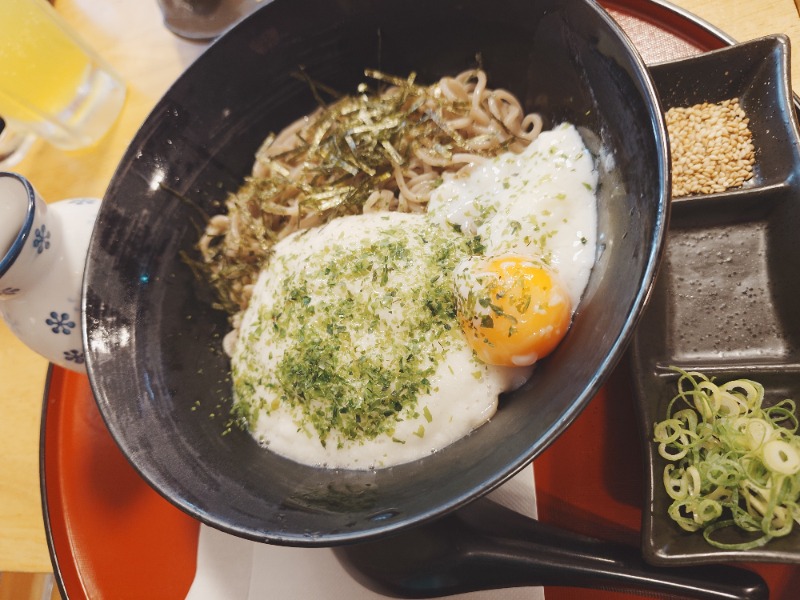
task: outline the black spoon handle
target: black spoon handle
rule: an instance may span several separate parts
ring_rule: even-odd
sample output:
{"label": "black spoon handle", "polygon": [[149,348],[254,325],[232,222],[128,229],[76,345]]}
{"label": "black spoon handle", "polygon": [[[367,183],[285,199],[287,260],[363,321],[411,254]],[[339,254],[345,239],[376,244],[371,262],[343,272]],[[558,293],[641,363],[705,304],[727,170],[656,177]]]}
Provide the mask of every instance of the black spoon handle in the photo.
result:
{"label": "black spoon handle", "polygon": [[396,597],[417,598],[432,597],[485,589],[538,585],[606,589],[632,593],[639,592],[671,598],[694,598],[712,600],[752,600],[769,597],[768,589],[762,578],[755,573],[739,568],[717,565],[697,567],[665,568],[653,567],[644,562],[638,549],[574,534],[525,517],[483,498],[441,520],[401,533],[390,538],[339,549],[339,556],[355,577],[368,587]]}

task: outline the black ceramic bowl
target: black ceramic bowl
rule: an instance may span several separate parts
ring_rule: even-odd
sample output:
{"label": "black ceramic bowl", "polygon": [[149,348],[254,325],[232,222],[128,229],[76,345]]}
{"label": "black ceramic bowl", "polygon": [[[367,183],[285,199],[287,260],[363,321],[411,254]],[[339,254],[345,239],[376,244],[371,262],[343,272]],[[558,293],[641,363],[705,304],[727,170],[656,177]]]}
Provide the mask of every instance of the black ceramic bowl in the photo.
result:
{"label": "black ceramic bowl", "polygon": [[[651,285],[666,229],[668,188],[666,137],[654,88],[637,53],[602,8],[587,0],[274,0],[228,32],[189,68],[158,104],[133,141],[107,191],[92,239],[84,286],[84,324],[88,371],[101,413],[124,454],[152,486],[181,509],[215,527],[247,538],[291,545],[330,545],[373,537],[443,515],[501,484],[524,466],[563,431],[595,394],[624,350]],[[326,470],[297,464],[260,448],[246,432],[235,430],[223,436],[231,399],[229,364],[220,348],[227,317],[210,307],[208,289],[193,277],[180,253],[191,253],[203,223],[200,210],[217,213],[227,193],[236,189],[251,169],[254,153],[265,136],[316,108],[307,84],[293,76],[301,65],[316,79],[345,91],[355,90],[367,67],[399,75],[415,71],[422,83],[475,66],[478,59],[486,70],[491,86],[508,88],[551,125],[567,120],[581,127],[598,153],[600,254],[571,330],[556,352],[540,364],[527,385],[502,399],[498,415],[471,435],[425,459],[379,471]]]}

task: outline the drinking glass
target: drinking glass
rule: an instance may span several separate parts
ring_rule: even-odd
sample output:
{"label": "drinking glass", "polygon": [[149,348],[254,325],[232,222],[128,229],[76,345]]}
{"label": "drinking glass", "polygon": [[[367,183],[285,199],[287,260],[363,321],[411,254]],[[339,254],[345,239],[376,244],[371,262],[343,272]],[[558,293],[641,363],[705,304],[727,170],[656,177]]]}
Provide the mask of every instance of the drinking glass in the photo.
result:
{"label": "drinking glass", "polygon": [[125,86],[111,68],[80,38],[45,0],[1,0],[0,5],[0,116],[17,129],[31,131],[60,148],[73,149],[89,146],[101,138],[116,120],[125,100]]}
{"label": "drinking glass", "polygon": [[17,164],[24,156],[34,139],[33,133],[23,130],[18,130],[6,124],[4,120],[0,117],[0,170],[9,169]]}

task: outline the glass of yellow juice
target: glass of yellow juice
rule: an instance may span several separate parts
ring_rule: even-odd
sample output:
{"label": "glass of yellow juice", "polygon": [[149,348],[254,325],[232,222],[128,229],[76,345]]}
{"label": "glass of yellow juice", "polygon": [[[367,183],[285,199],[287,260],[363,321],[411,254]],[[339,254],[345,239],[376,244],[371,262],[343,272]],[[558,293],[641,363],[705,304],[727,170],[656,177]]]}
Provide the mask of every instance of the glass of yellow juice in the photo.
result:
{"label": "glass of yellow juice", "polygon": [[63,20],[53,7],[44,0],[1,0],[0,5],[0,116],[13,125],[30,130],[60,148],[75,149],[92,145],[106,133],[118,116],[125,99],[125,86],[109,65],[93,52]]}

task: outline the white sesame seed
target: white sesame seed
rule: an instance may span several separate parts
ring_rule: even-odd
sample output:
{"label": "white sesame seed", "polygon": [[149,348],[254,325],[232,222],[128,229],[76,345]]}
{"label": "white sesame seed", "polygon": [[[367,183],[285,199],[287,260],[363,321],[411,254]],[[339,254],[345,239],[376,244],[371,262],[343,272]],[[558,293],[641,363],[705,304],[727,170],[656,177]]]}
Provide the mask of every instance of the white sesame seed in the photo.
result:
{"label": "white sesame seed", "polygon": [[748,127],[748,120],[736,97],[716,104],[706,102],[692,106],[670,108],[665,115],[672,157],[673,197],[721,192],[741,186],[752,177],[755,160],[755,151],[752,141],[752,134]]}

